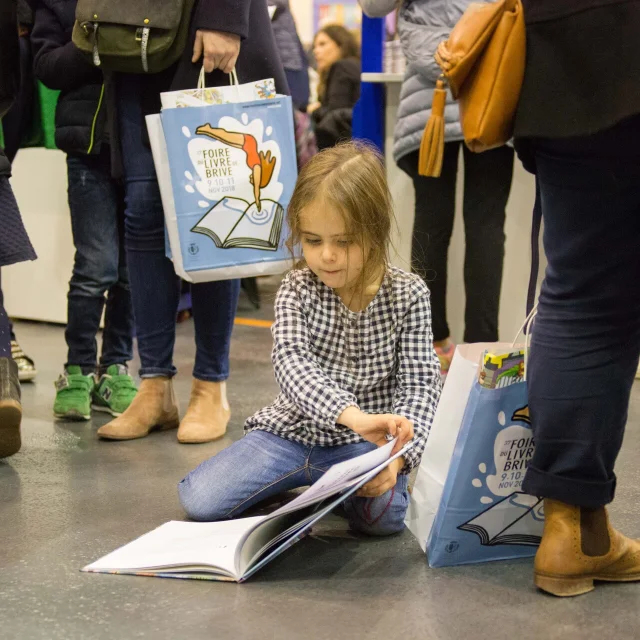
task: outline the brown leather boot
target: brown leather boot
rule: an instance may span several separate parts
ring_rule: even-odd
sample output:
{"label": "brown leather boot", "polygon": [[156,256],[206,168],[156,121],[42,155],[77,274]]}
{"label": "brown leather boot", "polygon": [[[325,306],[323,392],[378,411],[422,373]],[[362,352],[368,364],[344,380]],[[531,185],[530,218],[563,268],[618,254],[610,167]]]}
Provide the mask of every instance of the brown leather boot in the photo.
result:
{"label": "brown leather boot", "polygon": [[20,427],[22,418],[21,397],[18,366],[12,358],[0,358],[0,458],[8,457],[18,452],[21,446],[21,440]]}
{"label": "brown leather boot", "polygon": [[145,437],[153,430],[164,430],[177,428],[179,424],[178,404],[175,396],[171,379],[166,377],[143,378],[134,400],[121,416],[101,427],[97,432],[99,437],[112,440],[129,440]]}
{"label": "brown leather boot", "polygon": [[189,406],[187,412],[180,425],[177,436],[179,442],[193,444],[209,442],[222,437],[226,432],[226,428],[230,418],[230,410],[226,395],[226,382],[207,382],[194,379]]}
{"label": "brown leather boot", "polygon": [[621,582],[640,581],[640,542],[627,538],[611,527],[606,509],[586,509],[547,499],[545,503],[545,525],[541,544],[535,559],[534,580],[537,587],[556,596],[575,596],[594,590],[594,581]]}

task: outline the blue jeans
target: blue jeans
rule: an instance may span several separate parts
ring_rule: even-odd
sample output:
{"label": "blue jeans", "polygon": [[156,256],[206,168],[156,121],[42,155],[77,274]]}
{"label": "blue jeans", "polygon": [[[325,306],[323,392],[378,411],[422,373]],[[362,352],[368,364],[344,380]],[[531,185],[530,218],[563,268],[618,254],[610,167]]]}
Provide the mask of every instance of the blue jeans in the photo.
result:
{"label": "blue jeans", "polygon": [[[181,503],[191,519],[201,521],[215,521],[235,518],[250,507],[279,493],[313,484],[334,464],[363,454],[375,448],[373,444],[366,442],[332,447],[310,446],[287,440],[271,433],[255,430],[200,465],[183,479],[178,486]],[[376,498],[349,497],[343,505],[352,529],[371,535],[385,536],[404,530],[404,519],[408,504],[408,475],[399,475],[395,488]]]}
{"label": "blue jeans", "polygon": [[544,222],[544,244],[548,265],[539,300],[539,311],[533,330],[528,376],[530,412],[536,445],[523,488],[528,493],[588,508],[597,508],[613,500],[616,482],[614,465],[624,436],[630,393],[640,354],[640,147],[640,115],[609,130],[584,138],[532,141]]}
{"label": "blue jeans", "polygon": [[108,148],[104,147],[100,156],[67,156],[68,196],[74,245],[76,250],[72,277],[69,284],[68,303],[68,318],[65,336],[68,347],[67,365],[79,365],[85,374],[96,371],[97,359],[96,337],[104,309],[105,311],[102,351],[99,363],[100,371],[113,364],[125,364],[132,358],[133,320],[130,289],[123,243],[124,213],[124,193],[118,182],[111,177]]}
{"label": "blue jeans", "polygon": [[[141,377],[172,376],[176,373],[173,361],[177,309],[180,297],[180,283],[172,264],[165,254],[165,234],[163,209],[151,151],[145,138],[140,77],[125,74],[118,77],[117,93],[120,134],[126,187],[125,240],[130,277],[138,348],[142,366],[140,372]],[[200,380],[214,382],[226,380],[229,374],[229,352],[231,335],[240,286],[239,280],[192,284],[192,309],[195,327],[196,355],[193,376]]]}

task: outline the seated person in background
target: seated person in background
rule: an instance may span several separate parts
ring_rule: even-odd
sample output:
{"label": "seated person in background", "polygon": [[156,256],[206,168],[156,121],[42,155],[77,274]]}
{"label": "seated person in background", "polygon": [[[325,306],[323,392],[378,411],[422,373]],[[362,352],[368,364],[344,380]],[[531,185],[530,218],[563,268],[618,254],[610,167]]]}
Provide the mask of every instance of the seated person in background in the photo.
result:
{"label": "seated person in background", "polygon": [[281,391],[273,403],[246,420],[244,437],[194,469],[179,485],[179,496],[190,518],[208,522],[238,517],[248,508],[282,492],[314,483],[334,464],[352,458],[386,444],[388,436],[397,436],[396,451],[415,436],[414,445],[343,504],[352,529],[371,535],[388,535],[402,531],[409,499],[407,474],[419,463],[440,395],[439,363],[432,342],[429,290],[421,278],[391,266],[388,259],[389,236],[393,218],[392,206],[381,158],[363,144],[347,143],[318,154],[303,167],[288,209],[289,248],[302,247],[304,262],[286,276],[275,299],[273,366]]}
{"label": "seated person in background", "polygon": [[313,52],[320,77],[318,89],[318,102],[310,105],[308,109],[316,125],[316,135],[319,150],[330,147],[342,140],[351,139],[352,110],[360,96],[360,79],[361,71],[359,47],[357,40],[345,27],[338,25],[327,25],[315,35]]}

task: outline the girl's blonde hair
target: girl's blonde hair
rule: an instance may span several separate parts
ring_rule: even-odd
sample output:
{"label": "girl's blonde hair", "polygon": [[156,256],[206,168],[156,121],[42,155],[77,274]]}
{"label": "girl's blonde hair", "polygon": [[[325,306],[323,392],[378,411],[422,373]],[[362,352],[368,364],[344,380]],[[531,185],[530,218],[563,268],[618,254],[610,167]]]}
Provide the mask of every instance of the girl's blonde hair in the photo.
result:
{"label": "girl's blonde hair", "polygon": [[353,236],[354,241],[362,248],[364,262],[363,281],[390,263],[388,251],[393,214],[392,201],[381,156],[373,147],[361,142],[348,142],[323,151],[315,156],[302,168],[288,208],[288,222],[291,233],[286,245],[294,256],[301,241],[300,218],[303,211],[313,202],[319,199],[339,211],[343,216],[347,233]]}

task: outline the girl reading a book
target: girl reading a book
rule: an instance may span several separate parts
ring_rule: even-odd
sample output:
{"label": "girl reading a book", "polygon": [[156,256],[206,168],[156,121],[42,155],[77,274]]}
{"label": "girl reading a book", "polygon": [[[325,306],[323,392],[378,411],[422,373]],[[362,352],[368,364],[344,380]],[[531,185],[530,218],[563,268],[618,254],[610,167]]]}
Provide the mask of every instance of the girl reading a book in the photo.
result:
{"label": "girl reading a book", "polygon": [[270,182],[275,168],[276,160],[268,150],[266,156],[262,151],[258,151],[257,142],[254,136],[247,134],[231,132],[221,128],[215,128],[208,124],[196,128],[196,134],[204,135],[224,143],[232,147],[240,149],[246,154],[247,165],[251,171],[250,180],[253,186],[255,201],[258,211],[261,211],[261,189],[266,187]]}
{"label": "girl reading a book", "polygon": [[440,372],[432,341],[429,290],[421,278],[389,265],[388,246],[393,215],[390,196],[380,156],[363,144],[349,143],[321,152],[303,168],[289,206],[290,249],[302,248],[303,261],[284,278],[276,299],[272,358],[280,393],[273,403],[246,420],[245,437],[201,464],[179,483],[179,496],[188,516],[197,521],[216,521],[237,517],[250,507],[281,492],[313,484],[335,463],[358,456],[397,437],[394,453],[413,439],[413,446],[343,504],[352,529],[372,535],[385,535],[402,531],[408,502],[408,473],[419,463],[440,394]]}

